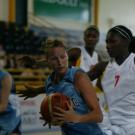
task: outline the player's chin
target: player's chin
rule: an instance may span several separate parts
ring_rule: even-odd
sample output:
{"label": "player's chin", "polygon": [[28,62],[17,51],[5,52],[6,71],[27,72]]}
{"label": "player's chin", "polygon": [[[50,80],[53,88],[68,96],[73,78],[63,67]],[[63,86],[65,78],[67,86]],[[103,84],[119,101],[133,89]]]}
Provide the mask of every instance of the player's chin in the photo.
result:
{"label": "player's chin", "polygon": [[57,72],[60,74],[65,74],[67,70],[67,67],[62,67],[64,68],[58,68]]}

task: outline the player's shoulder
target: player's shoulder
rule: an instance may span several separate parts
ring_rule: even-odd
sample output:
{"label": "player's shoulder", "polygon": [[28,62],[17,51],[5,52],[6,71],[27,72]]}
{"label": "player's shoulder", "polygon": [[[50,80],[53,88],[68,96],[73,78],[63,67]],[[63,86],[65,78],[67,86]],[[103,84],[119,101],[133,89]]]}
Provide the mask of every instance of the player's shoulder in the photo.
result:
{"label": "player's shoulder", "polygon": [[135,53],[132,53],[133,58],[134,62],[135,65]]}
{"label": "player's shoulder", "polygon": [[11,76],[10,73],[5,70],[0,70],[0,78],[2,78],[6,76],[9,77],[7,76]]}
{"label": "player's shoulder", "polygon": [[75,73],[74,76],[75,79],[78,80],[83,79],[81,78],[86,78],[87,75],[85,71],[84,71],[80,68],[78,68]]}
{"label": "player's shoulder", "polygon": [[129,59],[127,60],[132,62],[132,60],[135,65],[135,53],[131,53],[128,58]]}

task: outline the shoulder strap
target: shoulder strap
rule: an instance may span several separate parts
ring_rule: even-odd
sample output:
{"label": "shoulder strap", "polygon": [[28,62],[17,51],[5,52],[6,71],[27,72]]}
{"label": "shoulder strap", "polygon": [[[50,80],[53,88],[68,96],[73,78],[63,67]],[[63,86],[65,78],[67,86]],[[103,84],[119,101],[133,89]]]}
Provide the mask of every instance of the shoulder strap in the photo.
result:
{"label": "shoulder strap", "polygon": [[69,74],[66,76],[64,80],[67,82],[72,83],[74,82],[74,79],[76,72],[81,71],[82,73],[82,70],[80,68],[72,67],[71,66]]}

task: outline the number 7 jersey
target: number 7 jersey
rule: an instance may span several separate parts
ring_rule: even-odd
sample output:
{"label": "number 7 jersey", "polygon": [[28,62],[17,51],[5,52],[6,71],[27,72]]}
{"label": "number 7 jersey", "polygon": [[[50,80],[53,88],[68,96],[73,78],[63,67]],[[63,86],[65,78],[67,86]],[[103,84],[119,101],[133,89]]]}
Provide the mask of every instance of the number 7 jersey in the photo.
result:
{"label": "number 7 jersey", "polygon": [[[121,125],[127,125],[133,123],[135,123],[135,59],[135,54],[131,53],[127,58],[121,65],[116,65],[118,64],[114,61],[110,62],[107,66],[103,75],[102,82],[103,89],[105,94],[105,98],[106,98],[108,104],[109,112],[110,119],[112,124]],[[135,130],[135,125],[134,128]]]}

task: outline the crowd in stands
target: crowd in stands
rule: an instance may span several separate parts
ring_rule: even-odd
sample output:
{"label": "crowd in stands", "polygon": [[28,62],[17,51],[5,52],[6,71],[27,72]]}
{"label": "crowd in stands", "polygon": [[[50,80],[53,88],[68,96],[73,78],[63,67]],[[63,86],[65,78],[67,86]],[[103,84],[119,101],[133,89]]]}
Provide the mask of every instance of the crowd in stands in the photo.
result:
{"label": "crowd in stands", "polygon": [[41,43],[43,40],[44,39],[37,35],[36,34],[32,29],[31,29],[26,26],[20,26],[14,23],[7,23],[3,21],[0,21],[0,42],[2,42],[4,46],[4,50],[8,53],[25,54],[42,54],[41,47]]}
{"label": "crowd in stands", "polygon": [[[50,73],[48,66],[46,62],[40,62],[41,59],[41,61],[46,60],[44,53],[42,50],[42,43],[44,42],[45,38],[46,37],[42,37],[36,33],[36,32],[28,27],[25,26],[21,26],[14,23],[9,23],[2,21],[0,21],[0,68],[3,69],[3,68],[9,72],[13,77],[14,78],[17,89],[18,90],[22,89],[22,85],[24,89],[24,84],[28,83],[33,85],[34,84],[40,84],[44,83],[44,81],[49,71]],[[35,65],[35,61],[38,61],[37,65],[36,63]],[[24,63],[23,64],[23,59],[26,62]]]}

